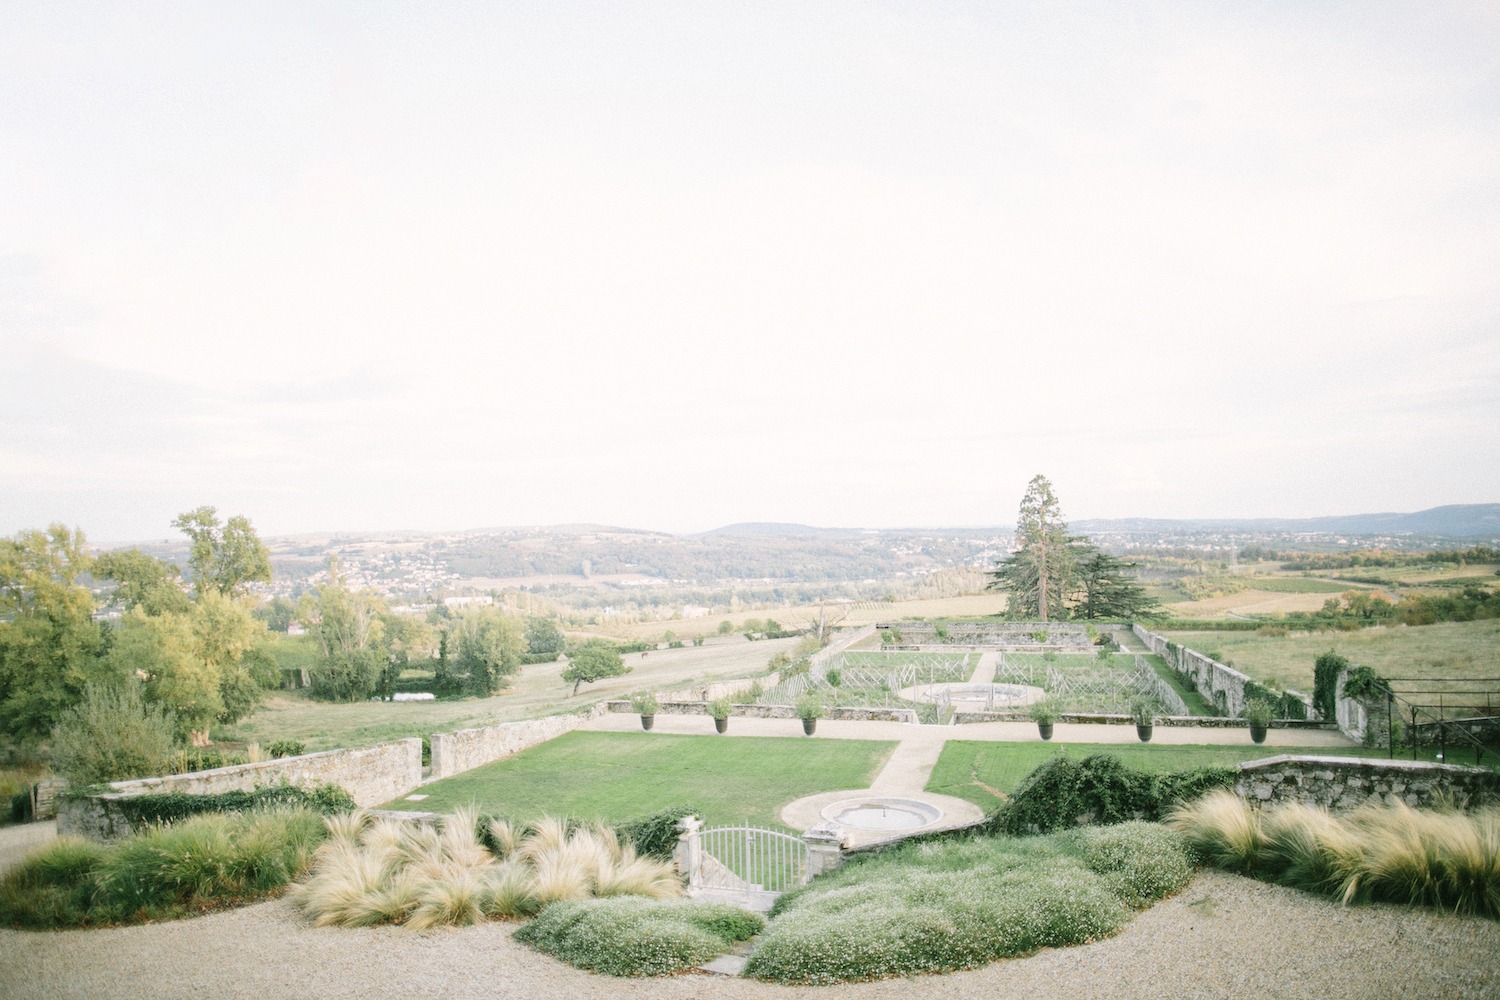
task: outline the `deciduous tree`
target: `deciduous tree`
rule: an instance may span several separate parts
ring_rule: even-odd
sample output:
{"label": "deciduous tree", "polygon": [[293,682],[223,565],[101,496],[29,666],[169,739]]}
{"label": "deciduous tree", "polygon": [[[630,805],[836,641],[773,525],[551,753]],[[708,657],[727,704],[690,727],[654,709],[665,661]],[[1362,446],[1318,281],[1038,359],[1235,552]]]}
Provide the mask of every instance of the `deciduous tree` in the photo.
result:
{"label": "deciduous tree", "polygon": [[81,699],[87,682],[108,676],[101,657],[107,640],[99,624],[93,621],[94,600],[90,591],[77,583],[77,578],[92,565],[83,533],[55,523],[45,531],[25,530],[12,539],[0,540],[0,731],[17,740],[33,741],[46,736],[63,712]]}
{"label": "deciduous tree", "polygon": [[562,681],[573,682],[572,694],[577,695],[580,685],[610,677],[621,676],[630,672],[632,668],[626,665],[618,649],[611,644],[601,640],[589,640],[568,655],[569,664],[561,674]]}
{"label": "deciduous tree", "polygon": [[210,587],[224,594],[234,594],[251,582],[269,582],[271,578],[269,552],[256,534],[249,520],[239,514],[221,525],[214,506],[203,506],[182,514],[173,520],[173,525],[186,534],[191,542],[189,561],[199,593]]}

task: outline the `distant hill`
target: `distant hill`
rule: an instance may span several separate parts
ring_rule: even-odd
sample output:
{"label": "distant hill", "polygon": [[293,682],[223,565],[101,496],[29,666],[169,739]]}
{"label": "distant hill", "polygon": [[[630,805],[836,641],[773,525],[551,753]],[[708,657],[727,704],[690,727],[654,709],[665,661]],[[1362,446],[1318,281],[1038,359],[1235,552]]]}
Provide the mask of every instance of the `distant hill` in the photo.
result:
{"label": "distant hill", "polygon": [[1070,522],[1071,529],[1084,533],[1217,532],[1248,533],[1319,533],[1357,535],[1429,535],[1459,538],[1500,537],[1500,504],[1464,504],[1441,506],[1413,513],[1380,513],[1325,516],[1310,518],[1200,519],[1098,519]]}
{"label": "distant hill", "polygon": [[824,535],[841,535],[858,533],[857,529],[827,528],[791,523],[763,522],[745,522],[728,525],[702,532],[700,536],[715,537],[738,537],[742,538],[765,537],[774,537],[785,538]]}

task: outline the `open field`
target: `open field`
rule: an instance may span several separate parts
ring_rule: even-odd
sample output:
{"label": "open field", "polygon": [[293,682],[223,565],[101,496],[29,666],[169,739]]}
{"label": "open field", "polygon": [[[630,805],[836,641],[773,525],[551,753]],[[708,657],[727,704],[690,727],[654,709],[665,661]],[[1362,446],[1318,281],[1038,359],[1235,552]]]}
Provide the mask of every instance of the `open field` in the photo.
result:
{"label": "open field", "polygon": [[574,732],[505,759],[419,788],[428,798],[419,801],[395,800],[387,808],[445,811],[473,803],[483,812],[516,820],[532,820],[547,816],[619,822],[643,817],[670,806],[693,806],[709,825],[739,822],[748,818],[753,824],[781,828],[779,809],[789,801],[819,792],[868,787],[897,744],[889,741],[769,737],[739,738],[732,735],[687,736],[650,733]]}
{"label": "open field", "polygon": [[[1255,589],[1248,589],[1231,594],[1194,601],[1171,602],[1164,605],[1173,617],[1196,618],[1252,617],[1294,612],[1317,612],[1333,594],[1325,592],[1307,593],[1277,592]],[[1341,588],[1340,592],[1357,588]]]}
{"label": "open field", "polygon": [[925,789],[929,792],[964,798],[988,812],[998,806],[1006,795],[1013,793],[1023,778],[1037,767],[1064,751],[1077,760],[1095,753],[1110,753],[1132,768],[1149,772],[1183,771],[1208,766],[1232,766],[1244,761],[1284,754],[1386,757],[1387,751],[1354,747],[1317,747],[1303,748],[1278,746],[1273,749],[1252,744],[1247,739],[1244,745],[1034,743],[999,743],[987,741],[948,740]]}
{"label": "open field", "polygon": [[1369,666],[1384,676],[1394,678],[1468,677],[1473,678],[1500,677],[1500,620],[1446,623],[1415,627],[1401,626],[1377,627],[1354,632],[1292,632],[1282,638],[1247,632],[1168,632],[1170,639],[1204,654],[1219,653],[1237,669],[1270,686],[1312,692],[1314,661],[1318,655],[1331,649],[1346,657],[1352,664]]}
{"label": "open field", "polygon": [[688,687],[699,681],[748,677],[763,672],[774,653],[792,651],[800,640],[796,638],[752,642],[739,638],[716,643],[624,655],[632,673],[583,686],[576,697],[570,694],[572,686],[560,679],[565,664],[559,662],[525,665],[511,687],[491,698],[417,702],[366,702],[338,704],[315,701],[298,692],[270,692],[261,708],[238,724],[214,730],[215,741],[267,743],[277,739],[301,739],[310,751],[363,745],[402,737],[474,727],[582,709],[604,700],[623,697],[636,690]]}

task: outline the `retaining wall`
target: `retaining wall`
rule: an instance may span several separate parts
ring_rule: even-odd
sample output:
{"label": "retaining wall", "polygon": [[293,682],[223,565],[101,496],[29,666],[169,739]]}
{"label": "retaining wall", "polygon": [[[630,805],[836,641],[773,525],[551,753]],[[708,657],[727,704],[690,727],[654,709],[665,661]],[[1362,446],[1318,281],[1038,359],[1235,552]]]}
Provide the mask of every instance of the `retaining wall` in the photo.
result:
{"label": "retaining wall", "polygon": [[1250,679],[1247,675],[1147,630],[1139,623],[1133,626],[1134,633],[1152,652],[1162,656],[1167,665],[1193,683],[1198,692],[1212,705],[1219,705],[1215,695],[1222,693],[1224,710],[1228,716],[1238,716],[1243,712],[1246,702],[1245,685]]}
{"label": "retaining wall", "polygon": [[[899,708],[842,706],[827,708],[824,718],[833,721],[891,721],[917,724],[916,709]],[[798,718],[795,705],[734,704],[732,708],[731,717],[782,719]],[[661,702],[657,710],[657,715],[708,715],[707,703],[702,701],[681,701],[677,702]],[[637,714],[627,699],[607,703],[609,712]]]}
{"label": "retaining wall", "polygon": [[[613,709],[598,705],[579,713],[506,723],[493,726],[432,734],[430,738],[431,779],[448,777],[509,756],[557,737]],[[394,795],[380,801],[390,801]]]}
{"label": "retaining wall", "polygon": [[1483,769],[1428,762],[1334,757],[1301,757],[1281,756],[1240,763],[1235,793],[1253,803],[1293,801],[1337,811],[1351,810],[1367,803],[1386,804],[1404,803],[1410,807],[1427,808],[1447,806],[1474,808],[1500,803],[1500,774]]}
{"label": "retaining wall", "polygon": [[307,787],[330,783],[344,788],[359,806],[368,807],[388,802],[415,789],[422,780],[422,740],[410,738],[362,748],[328,751],[184,774],[110,783],[110,793],[80,799],[62,798],[58,804],[58,832],[100,839],[110,839],[130,833],[129,824],[111,802],[125,797],[168,793],[209,794],[230,791],[251,791],[257,788],[285,784]]}

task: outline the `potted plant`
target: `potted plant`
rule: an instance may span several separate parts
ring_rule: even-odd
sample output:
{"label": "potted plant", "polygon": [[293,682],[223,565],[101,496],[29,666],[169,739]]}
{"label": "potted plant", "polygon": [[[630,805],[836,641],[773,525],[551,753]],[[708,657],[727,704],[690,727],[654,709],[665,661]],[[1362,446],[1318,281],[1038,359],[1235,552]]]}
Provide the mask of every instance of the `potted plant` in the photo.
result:
{"label": "potted plant", "polygon": [[728,721],[732,711],[732,704],[728,698],[716,698],[708,703],[708,714],[714,719],[716,731],[722,734],[727,730]]}
{"label": "potted plant", "polygon": [[1149,742],[1153,734],[1155,715],[1155,706],[1149,699],[1139,698],[1132,703],[1131,714],[1136,726],[1138,737],[1141,742]]}
{"label": "potted plant", "polygon": [[1039,734],[1043,741],[1052,739],[1054,726],[1059,713],[1057,705],[1051,698],[1043,698],[1031,704],[1028,710],[1029,717],[1037,723]]}
{"label": "potted plant", "polygon": [[653,694],[649,692],[639,692],[631,696],[631,708],[640,715],[641,723],[643,730],[651,730],[654,724],[654,716],[659,707],[659,703]]}
{"label": "potted plant", "polygon": [[804,697],[797,702],[796,712],[802,723],[805,735],[811,736],[815,733],[817,719],[823,716],[826,711],[821,701],[813,697]]}
{"label": "potted plant", "polygon": [[1264,742],[1267,736],[1268,729],[1274,715],[1274,709],[1271,703],[1263,699],[1254,699],[1247,704],[1245,715],[1249,725],[1251,739],[1256,745]]}

